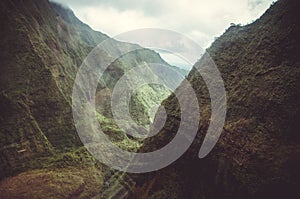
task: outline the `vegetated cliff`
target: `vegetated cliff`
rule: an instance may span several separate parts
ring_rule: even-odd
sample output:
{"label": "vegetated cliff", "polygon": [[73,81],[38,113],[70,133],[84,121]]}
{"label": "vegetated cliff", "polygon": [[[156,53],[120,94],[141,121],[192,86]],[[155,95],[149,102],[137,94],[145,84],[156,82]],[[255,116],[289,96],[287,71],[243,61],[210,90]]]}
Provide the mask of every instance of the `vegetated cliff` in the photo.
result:
{"label": "vegetated cliff", "polygon": [[[200,127],[196,139],[189,150],[177,161],[164,169],[144,176],[140,175],[134,176],[142,182],[149,181],[149,176],[155,178],[155,183],[144,183],[135,194],[150,198],[204,198],[295,198],[299,196],[300,169],[300,138],[299,134],[300,80],[300,47],[299,1],[293,0],[279,0],[266,11],[261,18],[246,26],[234,25],[228,28],[224,34],[218,38],[207,51],[213,59],[219,69],[224,81],[228,101],[226,122],[221,136],[215,147],[208,156],[202,159],[198,159],[198,153],[209,124],[210,112],[210,101],[207,89],[200,75],[195,68],[191,71],[188,77],[198,95],[201,115]],[[180,109],[175,97],[171,95],[163,104],[166,108],[168,115],[167,123],[159,135],[154,138],[149,139],[144,151],[148,151],[163,146],[173,137],[177,130],[180,118]],[[203,58],[196,65],[206,64]],[[143,195],[147,189],[147,196]],[[187,95],[185,100],[189,100]]]}
{"label": "vegetated cliff", "polygon": [[[0,58],[1,62],[0,87],[0,121],[1,125],[0,132],[0,179],[20,172],[37,168],[59,168],[69,166],[81,167],[86,166],[94,167],[95,161],[83,147],[81,142],[77,135],[72,116],[71,101],[72,89],[76,73],[83,60],[95,46],[109,37],[101,33],[94,31],[90,27],[78,20],[72,11],[60,5],[44,0],[5,0],[0,2],[0,24],[2,28],[0,45],[1,49]],[[108,83],[106,87],[99,84],[96,103],[100,112],[99,119],[106,133],[122,133],[111,119],[108,109],[100,109],[107,104],[112,89],[117,80],[127,71],[142,63],[152,63],[167,64],[157,53],[148,49],[141,49],[127,54],[113,62],[108,68],[105,77]],[[166,88],[151,84],[135,94],[132,100],[134,104],[131,112],[136,114],[135,119],[141,118],[140,124],[149,124],[149,107],[163,99],[170,92]],[[113,48],[120,51],[134,45],[128,43],[113,41]],[[48,175],[46,170],[40,172]],[[124,134],[121,138],[128,139]],[[62,171],[66,174],[71,175],[71,173]],[[97,170],[96,175],[102,170]],[[76,168],[74,172],[78,175]]]}

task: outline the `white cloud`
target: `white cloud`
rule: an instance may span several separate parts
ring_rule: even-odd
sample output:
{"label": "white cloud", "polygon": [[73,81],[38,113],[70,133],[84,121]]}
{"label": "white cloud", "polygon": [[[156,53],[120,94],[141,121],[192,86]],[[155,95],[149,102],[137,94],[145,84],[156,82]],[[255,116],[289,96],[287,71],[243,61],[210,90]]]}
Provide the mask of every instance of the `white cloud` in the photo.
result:
{"label": "white cloud", "polygon": [[216,0],[141,0],[99,0],[101,1],[55,0],[71,7],[79,18],[90,25],[94,29],[105,32],[111,36],[134,29],[147,27],[156,28],[162,28],[169,29],[186,34],[201,44],[207,47],[215,36],[219,36],[230,23],[248,23],[257,18],[268,8],[272,0],[228,0],[224,1]]}
{"label": "white cloud", "polygon": [[258,18],[269,6],[273,0],[186,0],[98,0],[85,1],[75,0],[54,0],[70,7],[81,20],[88,24],[94,29],[98,30],[112,36],[135,29],[144,28],[156,28],[169,29],[186,35],[195,41],[204,48],[209,46],[216,36],[220,36],[231,23],[237,23],[246,24]]}

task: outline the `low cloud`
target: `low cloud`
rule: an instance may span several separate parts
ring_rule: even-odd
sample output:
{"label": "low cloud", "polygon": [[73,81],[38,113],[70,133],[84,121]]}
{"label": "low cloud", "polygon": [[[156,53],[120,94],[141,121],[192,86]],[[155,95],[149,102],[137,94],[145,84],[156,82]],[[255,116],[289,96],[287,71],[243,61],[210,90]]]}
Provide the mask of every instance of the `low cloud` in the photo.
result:
{"label": "low cloud", "polygon": [[269,7],[273,0],[228,0],[224,1],[214,0],[138,0],[92,0],[88,1],[74,0],[53,0],[70,7],[81,20],[88,24],[94,29],[98,30],[111,36],[117,35],[121,33],[135,29],[144,28],[154,28],[169,29],[186,35],[195,41],[205,49],[209,46],[216,36],[220,36],[231,23],[236,23],[247,24],[258,18]]}

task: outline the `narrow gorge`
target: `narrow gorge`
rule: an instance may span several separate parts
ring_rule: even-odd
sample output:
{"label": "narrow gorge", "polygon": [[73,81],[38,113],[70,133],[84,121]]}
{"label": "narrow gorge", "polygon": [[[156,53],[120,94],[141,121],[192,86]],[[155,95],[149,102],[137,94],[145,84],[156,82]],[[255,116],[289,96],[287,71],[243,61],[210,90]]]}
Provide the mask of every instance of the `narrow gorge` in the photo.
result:
{"label": "narrow gorge", "polygon": [[[159,79],[158,73],[151,68],[149,63],[161,64],[180,74],[183,78],[170,76],[168,81],[181,82],[185,76],[197,95],[197,99],[193,99],[184,93],[180,93],[185,104],[199,103],[201,119],[196,137],[191,146],[180,158],[165,168],[148,173],[136,174],[115,170],[98,161],[86,148],[79,137],[75,126],[80,124],[74,122],[72,110],[72,93],[77,72],[91,51],[100,43],[110,38],[108,35],[95,31],[77,18],[71,9],[48,0],[1,0],[0,5],[1,47],[0,103],[0,198],[110,198],[163,199],[266,198],[295,198],[299,197],[300,173],[300,139],[299,135],[300,79],[300,32],[299,15],[300,3],[296,0],[278,0],[258,19],[247,25],[231,24],[223,34],[214,41],[203,56],[199,55],[199,59],[190,72],[171,65],[164,60],[158,52],[133,44],[111,39],[110,48],[119,53],[138,48],[114,60],[106,69],[97,87],[95,97],[96,115],[102,130],[115,145],[125,150],[139,153],[152,152],[168,144],[174,137],[181,123],[181,109],[178,100],[173,92],[185,90],[183,82],[174,91],[157,84],[146,84],[134,91],[129,104],[131,117],[136,124],[127,124],[127,120],[123,121],[130,131],[145,132],[162,119],[157,108],[164,106],[167,115],[166,123],[157,135],[143,140],[127,135],[118,125],[114,119],[111,104],[114,87],[122,76],[136,67],[142,66],[150,76]],[[226,121],[219,140],[211,152],[204,158],[197,157],[211,121],[211,102],[209,92],[203,78],[196,68],[207,66],[207,57],[211,57],[219,69],[225,85],[227,104]],[[101,52],[100,59],[112,59],[107,52]],[[89,94],[83,86],[82,91],[85,98],[92,98]],[[133,82],[127,81],[129,86]]]}

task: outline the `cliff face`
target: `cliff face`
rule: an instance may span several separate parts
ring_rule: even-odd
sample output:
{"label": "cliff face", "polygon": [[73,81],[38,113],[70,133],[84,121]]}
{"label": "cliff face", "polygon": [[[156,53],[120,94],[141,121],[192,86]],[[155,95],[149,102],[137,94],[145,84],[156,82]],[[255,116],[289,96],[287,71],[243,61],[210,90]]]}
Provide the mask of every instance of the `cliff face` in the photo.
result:
{"label": "cliff face", "polygon": [[[228,98],[226,123],[221,138],[211,153],[203,159],[198,159],[197,155],[209,124],[210,112],[210,101],[205,84],[194,68],[188,78],[197,94],[201,113],[200,127],[196,139],[189,150],[177,161],[163,170],[142,176],[138,175],[134,176],[140,184],[133,188],[135,198],[246,198],[291,197],[298,192],[300,162],[299,131],[300,51],[298,12],[299,4],[296,0],[279,0],[258,20],[246,26],[232,26],[212,44],[208,51],[218,67],[224,80]],[[70,10],[44,0],[2,0],[0,4],[1,47],[0,58],[1,62],[0,85],[0,179],[26,170],[26,172],[0,182],[0,198],[31,198],[37,194],[42,197],[73,198],[90,198],[100,196],[125,195],[134,183],[122,173],[117,173],[111,177],[114,172],[96,162],[83,147],[77,136],[72,117],[71,98],[73,82],[78,68],[91,50],[108,36],[94,31],[78,20]],[[158,55],[151,50],[144,49],[128,54],[111,64],[105,76],[108,85],[99,85],[96,96],[96,102],[99,115],[99,121],[107,134],[116,134],[112,138],[121,148],[136,150],[140,145],[126,137],[111,118],[110,106],[110,96],[117,79],[133,67],[144,62],[152,62],[165,63]],[[131,102],[132,112],[137,122],[147,125],[151,119],[148,112],[150,107],[168,94],[163,88],[152,85],[143,88],[134,94]],[[168,142],[177,131],[180,117],[180,108],[175,97],[172,96],[163,102],[168,114],[167,124],[159,135],[147,140],[143,150],[157,148]],[[132,45],[115,41],[113,48],[120,50]],[[105,193],[102,185],[104,181],[110,182],[110,186]],[[187,95],[184,102],[188,103],[190,99]],[[204,64],[201,59],[196,65]],[[121,189],[124,193],[115,191]]]}
{"label": "cliff face", "polygon": [[[153,189],[148,197],[163,198],[170,194],[178,198],[276,198],[289,197],[293,198],[299,194],[298,188],[300,181],[299,169],[300,165],[299,129],[300,85],[300,42],[299,38],[300,32],[299,19],[299,2],[295,0],[280,0],[271,6],[262,17],[253,23],[245,26],[233,25],[220,37],[215,41],[207,51],[217,65],[224,80],[228,103],[226,122],[221,136],[217,144],[211,153],[203,159],[198,159],[198,153],[209,124],[210,112],[210,102],[208,92],[199,73],[193,68],[188,77],[198,95],[201,115],[200,127],[196,139],[189,150],[177,161],[163,170],[149,174],[155,178],[155,183],[150,185],[146,183],[143,187],[147,187]],[[158,137],[149,140],[143,151],[163,146],[177,132],[180,115],[180,109],[173,95],[162,104],[166,107],[168,114],[167,123]],[[201,59],[196,65],[201,65],[205,60]]]}
{"label": "cliff face", "polygon": [[[3,40],[0,45],[2,50],[1,55],[2,62],[1,67],[2,72],[0,77],[1,85],[1,154],[1,166],[6,171],[18,167],[22,167],[22,163],[27,156],[31,158],[37,154],[50,153],[53,147],[68,147],[81,144],[74,133],[75,128],[72,124],[72,118],[70,106],[70,96],[67,100],[68,91],[72,84],[71,80],[76,71],[76,64],[72,57],[82,57],[89,52],[82,43],[76,42],[67,42],[67,37],[71,37],[71,33],[67,34],[68,30],[67,24],[62,21],[47,1],[1,1],[1,26],[4,27],[1,36]],[[60,27],[65,27],[65,33],[63,37],[56,31]],[[73,46],[75,46],[82,50],[72,51]],[[18,153],[21,149],[25,153]]]}
{"label": "cliff face", "polygon": [[[39,168],[54,168],[66,166],[79,166],[95,163],[94,159],[87,153],[77,135],[73,120],[71,105],[72,88],[77,71],[83,60],[95,46],[109,37],[101,33],[94,31],[90,27],[78,20],[72,11],[60,5],[44,0],[26,0],[16,1],[5,0],[0,2],[0,24],[2,28],[0,45],[1,49],[0,58],[1,62],[0,87],[0,120],[1,124],[0,135],[0,160],[1,178],[23,171]],[[113,135],[112,139],[122,143],[123,139],[129,140],[111,119],[110,106],[110,97],[112,89],[116,82],[125,72],[142,63],[157,63],[166,64],[157,53],[148,49],[141,49],[129,53],[114,61],[108,68],[104,75],[107,84],[99,84],[96,95],[96,103],[99,114],[99,120],[105,132]],[[140,124],[147,125],[151,119],[149,109],[152,105],[158,103],[170,93],[168,89],[152,85],[144,87],[141,91],[136,93],[132,99],[132,107],[131,111]],[[112,40],[112,48],[121,51],[136,45]]]}

